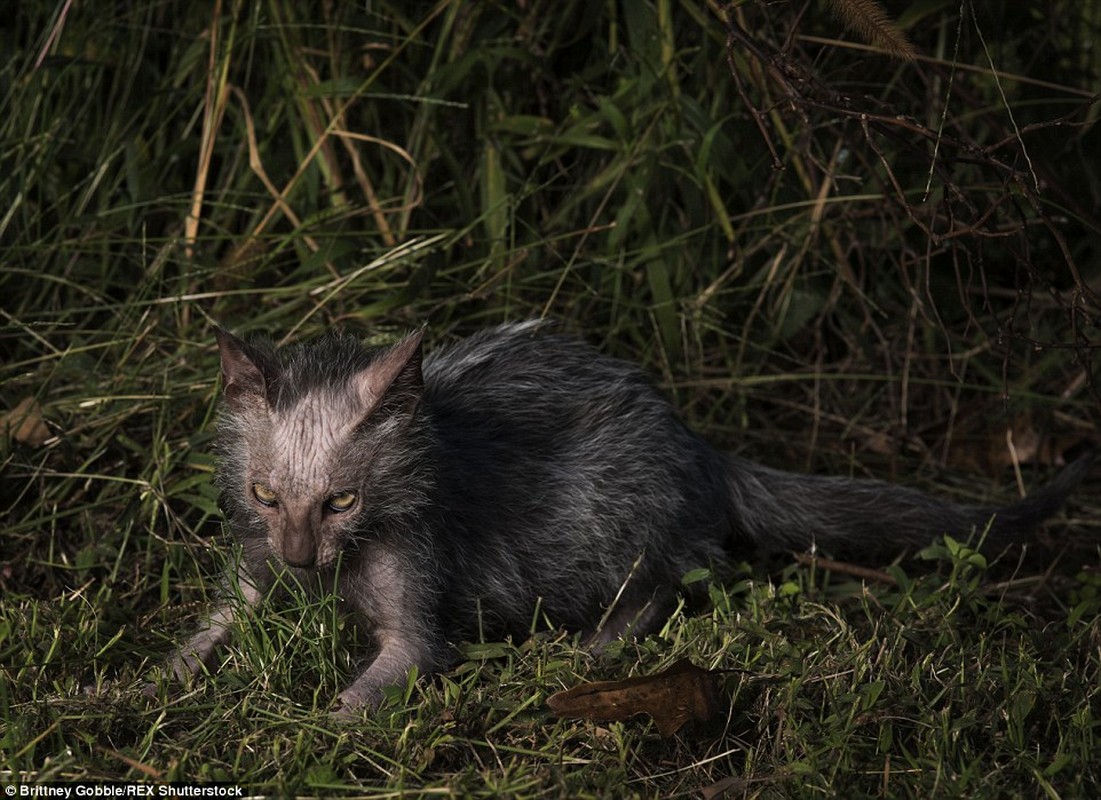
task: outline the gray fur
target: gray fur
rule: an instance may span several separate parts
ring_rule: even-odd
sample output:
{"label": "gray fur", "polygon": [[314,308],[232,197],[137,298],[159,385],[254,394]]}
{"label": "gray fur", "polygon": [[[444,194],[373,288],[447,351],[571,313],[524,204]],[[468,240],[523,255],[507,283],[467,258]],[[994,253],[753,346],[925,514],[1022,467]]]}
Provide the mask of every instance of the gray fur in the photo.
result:
{"label": "gray fur", "polygon": [[[1002,510],[957,505],[887,483],[788,474],[718,452],[687,428],[637,367],[601,354],[575,339],[540,332],[536,323],[520,323],[484,331],[421,362],[420,331],[389,349],[366,349],[352,338],[334,335],[278,351],[218,331],[225,395],[219,430],[219,485],[230,527],[243,548],[239,571],[245,603],[255,606],[270,588],[277,570],[287,569],[301,579],[318,577],[368,623],[379,649],[375,660],[338,699],[344,712],[380,703],[384,686],[401,681],[413,666],[426,673],[444,667],[451,657],[448,643],[478,635],[526,634],[537,609],[555,624],[589,632],[597,642],[654,629],[668,613],[684,573],[705,565],[718,571],[750,550],[821,549],[871,559],[948,534],[964,535],[994,519],[988,544],[1002,547],[1052,513],[1089,469],[1089,459],[1073,464],[1055,483]],[[174,671],[182,678],[210,659],[234,620],[229,603],[172,658]],[[332,507],[354,492],[355,505],[343,512]]]}

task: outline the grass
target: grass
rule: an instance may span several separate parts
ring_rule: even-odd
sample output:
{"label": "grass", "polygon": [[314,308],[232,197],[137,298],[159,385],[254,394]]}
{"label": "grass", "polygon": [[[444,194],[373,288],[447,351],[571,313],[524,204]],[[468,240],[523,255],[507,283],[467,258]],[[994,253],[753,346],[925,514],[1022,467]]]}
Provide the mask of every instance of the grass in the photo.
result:
{"label": "grass", "polygon": [[[21,2],[0,38],[0,411],[33,401],[47,430],[39,440],[5,426],[0,454],[0,780],[235,780],[271,794],[529,796],[1090,796],[1101,782],[1101,606],[1096,475],[1027,551],[986,559],[944,540],[887,568],[895,584],[869,583],[788,560],[744,566],[739,580],[713,586],[706,609],[675,615],[660,635],[592,655],[565,632],[541,629],[527,642],[470,642],[452,672],[399,687],[383,712],[345,728],[326,714],[363,652],[332,600],[302,596],[244,619],[219,668],[185,689],[156,680],[157,667],[210,603],[226,554],[211,476],[217,369],[211,322],[297,339],[337,324],[381,342],[427,320],[431,346],[499,321],[547,314],[607,350],[645,365],[691,423],[717,444],[781,467],[894,479],[967,500],[999,502],[1042,481],[1061,445],[1097,435],[1101,187],[1097,145],[1098,10],[1068,3],[989,9],[923,3],[897,17],[920,56],[911,64],[870,53],[821,9],[661,0],[650,3],[167,3],[90,7]],[[542,704],[549,693],[580,682],[656,672],[682,657],[725,672],[729,715],[662,740],[647,719],[605,724],[551,718]]]}

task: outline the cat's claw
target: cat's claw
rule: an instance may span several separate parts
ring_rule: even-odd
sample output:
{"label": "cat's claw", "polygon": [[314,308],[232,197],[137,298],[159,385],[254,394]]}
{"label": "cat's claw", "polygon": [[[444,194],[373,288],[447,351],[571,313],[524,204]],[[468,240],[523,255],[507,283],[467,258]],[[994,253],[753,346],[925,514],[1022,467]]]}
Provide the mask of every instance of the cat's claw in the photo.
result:
{"label": "cat's claw", "polygon": [[361,719],[363,715],[363,705],[351,702],[347,702],[341,694],[334,701],[328,712],[331,719],[337,722],[347,724]]}

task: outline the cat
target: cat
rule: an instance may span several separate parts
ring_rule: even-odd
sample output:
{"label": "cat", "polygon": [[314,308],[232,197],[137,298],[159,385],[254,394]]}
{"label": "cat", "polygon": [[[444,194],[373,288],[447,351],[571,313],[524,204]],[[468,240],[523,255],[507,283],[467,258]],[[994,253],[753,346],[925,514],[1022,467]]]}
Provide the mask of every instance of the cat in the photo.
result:
{"label": "cat", "polygon": [[209,662],[229,633],[241,603],[254,608],[268,595],[280,570],[334,593],[369,627],[378,655],[336,699],[336,713],[351,716],[382,703],[385,687],[404,682],[413,667],[423,674],[444,669],[454,658],[451,644],[480,634],[526,636],[536,615],[587,634],[595,645],[654,630],[671,612],[684,574],[704,566],[717,572],[753,551],[822,550],[867,561],[928,543],[938,535],[984,531],[987,549],[1004,548],[1054,512],[1090,469],[1093,453],[1071,464],[1051,484],[1000,510],[956,504],[884,482],[788,473],[720,452],[687,427],[640,369],[533,321],[490,328],[422,360],[423,327],[389,348],[367,348],[350,336],[334,334],[281,349],[216,330],[224,389],[218,430],[216,479],[228,525],[240,546],[238,602],[223,604],[169,662],[177,678],[185,680]]}

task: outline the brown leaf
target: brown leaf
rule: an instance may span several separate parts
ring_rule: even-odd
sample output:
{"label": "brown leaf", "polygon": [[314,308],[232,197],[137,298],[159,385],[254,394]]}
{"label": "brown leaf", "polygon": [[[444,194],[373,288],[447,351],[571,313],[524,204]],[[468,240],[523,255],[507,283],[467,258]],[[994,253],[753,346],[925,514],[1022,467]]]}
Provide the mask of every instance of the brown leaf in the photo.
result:
{"label": "brown leaf", "polygon": [[584,718],[594,721],[621,721],[642,713],[651,715],[662,738],[671,736],[691,719],[706,721],[718,713],[720,702],[718,674],[694,665],[687,659],[681,659],[666,670],[657,674],[614,681],[588,683],[553,694],[545,701],[555,716]]}
{"label": "brown leaf", "polygon": [[1073,435],[1051,435],[1027,414],[1019,414],[1007,423],[992,423],[988,409],[981,406],[961,418],[947,455],[947,461],[952,467],[986,472],[993,475],[999,475],[1008,468],[1023,464],[1057,467],[1065,466],[1066,462],[1063,453],[1081,442],[1081,437]]}
{"label": "brown leaf", "polygon": [[136,760],[116,750],[97,745],[97,749],[106,754],[119,760],[148,777],[154,780],[163,780],[164,773],[152,766]]}
{"label": "brown leaf", "polygon": [[12,411],[0,416],[0,431],[5,435],[9,434],[17,442],[34,447],[40,446],[52,436],[45,423],[40,406],[34,397],[26,397]]}
{"label": "brown leaf", "polygon": [[705,787],[701,788],[700,792],[704,800],[715,800],[737,791],[745,792],[751,783],[748,780],[740,776],[729,776],[717,782]]}
{"label": "brown leaf", "polygon": [[703,800],[716,800],[720,798],[730,796],[735,793],[746,794],[753,785],[762,786],[789,780],[794,776],[779,773],[767,776],[758,775],[750,779],[737,776],[729,776],[699,790]]}

